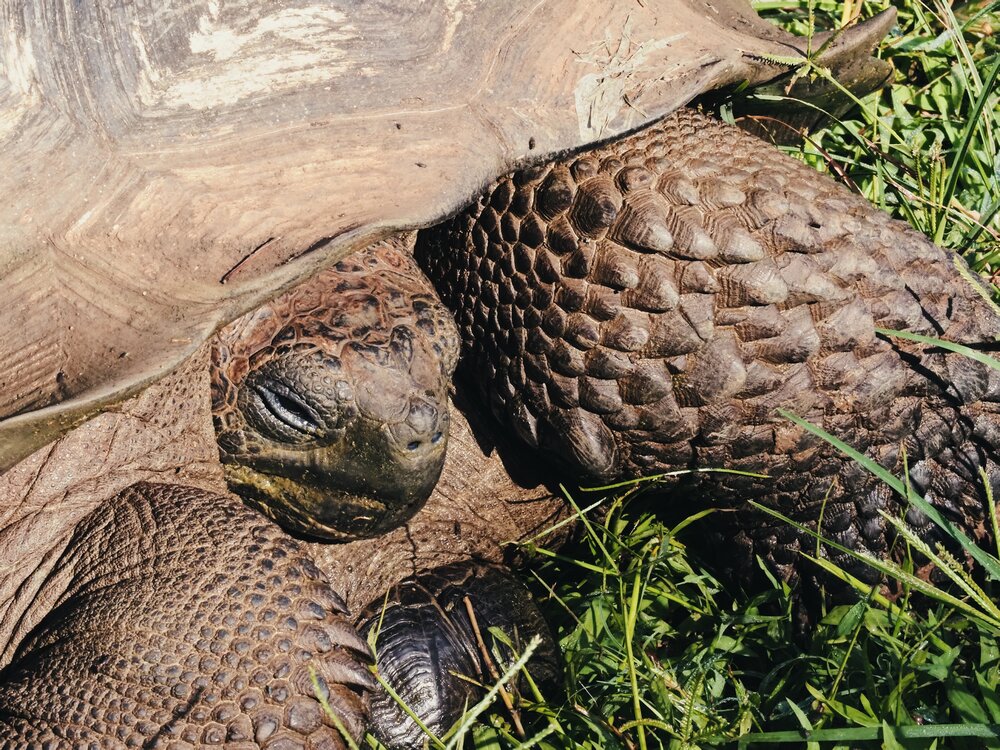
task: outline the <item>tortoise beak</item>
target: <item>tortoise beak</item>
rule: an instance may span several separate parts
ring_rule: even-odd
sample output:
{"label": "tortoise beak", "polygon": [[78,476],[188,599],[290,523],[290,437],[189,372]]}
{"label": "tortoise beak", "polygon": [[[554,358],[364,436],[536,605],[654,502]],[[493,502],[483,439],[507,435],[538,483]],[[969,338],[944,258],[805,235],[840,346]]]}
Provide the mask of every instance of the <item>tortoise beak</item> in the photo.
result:
{"label": "tortoise beak", "polygon": [[385,498],[333,488],[324,488],[316,483],[263,472],[243,464],[228,464],[225,468],[225,475],[231,490],[242,497],[245,502],[276,522],[289,532],[325,541],[343,542],[379,536],[405,523],[423,507],[430,492]]}
{"label": "tortoise beak", "polygon": [[243,497],[246,502],[277,522],[288,531],[328,541],[347,541],[378,536],[404,524],[422,508],[434,490],[444,465],[449,422],[448,414],[444,411],[421,435],[375,423],[361,423],[335,444],[302,450],[289,449],[262,457],[227,455],[223,457],[226,478],[231,490]]}

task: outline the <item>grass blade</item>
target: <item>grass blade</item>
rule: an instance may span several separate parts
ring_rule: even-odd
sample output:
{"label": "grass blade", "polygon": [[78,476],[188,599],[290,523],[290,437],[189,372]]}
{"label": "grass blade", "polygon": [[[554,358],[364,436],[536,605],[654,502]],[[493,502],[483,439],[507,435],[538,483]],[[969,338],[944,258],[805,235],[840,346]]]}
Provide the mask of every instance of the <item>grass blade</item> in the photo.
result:
{"label": "grass blade", "polygon": [[[956,191],[962,171],[962,167],[966,160],[973,135],[980,124],[983,111],[988,100],[993,93],[997,78],[1000,73],[1000,55],[988,74],[967,121],[958,149],[953,159],[946,184],[942,204],[946,210],[950,205]],[[934,238],[936,243],[940,244],[943,239],[945,223],[942,221]]]}
{"label": "grass blade", "polygon": [[962,355],[986,365],[995,370],[1000,371],[1000,361],[978,350],[964,345],[925,335],[904,331],[876,328],[876,332],[885,336],[899,338],[940,348]]}
{"label": "grass blade", "polygon": [[946,518],[922,496],[914,492],[898,478],[876,462],[824,430],[786,410],[778,410],[781,415],[834,447],[851,458],[872,474],[880,479],[919,510],[940,528],[960,544],[962,548],[982,566],[993,580],[1000,581],[1000,562],[979,547],[963,532]]}

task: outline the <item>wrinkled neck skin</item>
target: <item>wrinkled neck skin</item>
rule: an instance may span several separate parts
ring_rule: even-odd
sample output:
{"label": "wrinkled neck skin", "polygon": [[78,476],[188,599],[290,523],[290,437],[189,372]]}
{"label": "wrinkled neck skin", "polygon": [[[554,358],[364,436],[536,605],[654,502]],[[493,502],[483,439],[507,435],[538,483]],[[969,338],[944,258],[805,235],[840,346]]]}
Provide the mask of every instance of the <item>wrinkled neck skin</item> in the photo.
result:
{"label": "wrinkled neck skin", "polygon": [[17,464],[0,477],[0,667],[8,663],[18,642],[44,615],[61,592],[59,582],[46,580],[78,522],[108,499],[135,482],[146,480],[189,485],[218,492],[226,491],[210,416],[207,350],[203,349],[174,373],[113,411],[101,414]]}

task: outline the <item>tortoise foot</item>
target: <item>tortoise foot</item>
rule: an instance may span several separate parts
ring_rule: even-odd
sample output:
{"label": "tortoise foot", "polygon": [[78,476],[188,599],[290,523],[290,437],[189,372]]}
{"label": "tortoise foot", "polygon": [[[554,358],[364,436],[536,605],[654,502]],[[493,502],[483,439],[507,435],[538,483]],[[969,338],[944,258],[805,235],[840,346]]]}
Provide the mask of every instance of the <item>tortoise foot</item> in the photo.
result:
{"label": "tortoise foot", "polygon": [[[524,650],[534,636],[542,638],[525,667],[533,682],[543,690],[550,690],[562,681],[557,647],[549,629],[525,587],[501,567],[471,561],[440,567],[396,585],[389,591],[387,599],[374,601],[362,615],[358,627],[363,635],[376,630],[375,647],[378,671],[399,698],[399,702],[383,689],[372,696],[370,730],[385,746],[396,748],[420,747],[426,734],[407,713],[404,704],[435,736],[442,737],[469,707],[475,705]],[[523,676],[507,688],[515,701],[530,688]],[[495,634],[499,629],[506,638],[498,638]]]}

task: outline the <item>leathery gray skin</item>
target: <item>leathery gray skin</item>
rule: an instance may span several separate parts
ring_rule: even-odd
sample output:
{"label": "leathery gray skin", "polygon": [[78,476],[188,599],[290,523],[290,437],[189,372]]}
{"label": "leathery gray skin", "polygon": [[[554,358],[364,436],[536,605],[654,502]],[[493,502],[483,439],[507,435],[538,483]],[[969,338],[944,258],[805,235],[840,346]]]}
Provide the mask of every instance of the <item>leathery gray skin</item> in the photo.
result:
{"label": "leathery gray skin", "polygon": [[448,392],[458,353],[457,333],[452,318],[435,297],[408,254],[389,241],[366,248],[223,329],[214,341],[212,375],[213,413],[221,455],[231,489],[287,529],[319,538],[338,541],[377,536],[405,522],[422,506],[437,483],[444,462],[449,426]]}

